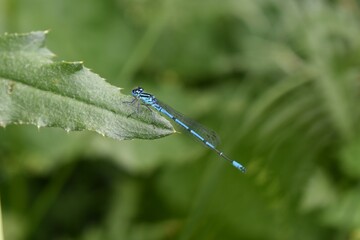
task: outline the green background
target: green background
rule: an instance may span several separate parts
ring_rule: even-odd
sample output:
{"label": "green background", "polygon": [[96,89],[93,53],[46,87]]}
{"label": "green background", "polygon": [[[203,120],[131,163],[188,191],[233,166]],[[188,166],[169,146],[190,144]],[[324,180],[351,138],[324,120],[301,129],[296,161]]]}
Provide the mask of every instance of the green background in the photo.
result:
{"label": "green background", "polygon": [[360,46],[360,2],[353,0],[285,0],[226,0],[222,1],[208,0],[85,0],[0,0],[0,32],[26,32],[38,30],[50,30],[47,40],[47,47],[57,55],[56,60],[79,61],[113,85],[123,88],[122,93],[130,93],[131,89],[139,85],[169,105],[217,132],[223,139],[218,149],[247,166],[248,172],[244,175],[220,159],[216,154],[185,134],[176,134],[157,140],[115,141],[90,132],[66,132],[61,129],[38,129],[34,126],[9,126],[0,129],[0,183],[3,227],[6,239],[82,239],[86,240],[107,239],[293,239],[360,239],[360,134],[359,130]]}

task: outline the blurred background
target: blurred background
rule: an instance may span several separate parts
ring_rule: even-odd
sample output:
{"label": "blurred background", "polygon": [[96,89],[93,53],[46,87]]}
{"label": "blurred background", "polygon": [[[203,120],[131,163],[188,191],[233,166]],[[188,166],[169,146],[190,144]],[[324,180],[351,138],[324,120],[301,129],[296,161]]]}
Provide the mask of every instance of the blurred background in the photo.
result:
{"label": "blurred background", "polygon": [[74,239],[89,240],[108,239],[147,240],[178,239],[182,240],[219,239],[275,240],[280,239],[360,239],[360,133],[359,129],[360,47],[360,2],[356,0],[226,0],[222,1],[210,0],[76,0],[0,0],[0,32],[25,32],[48,29],[47,47],[57,55],[55,60],[80,61],[114,85],[123,88],[122,93],[129,94],[132,88],[141,86],[169,105],[217,132],[221,137],[220,149],[246,166],[249,171],[244,175],[186,134],[177,134],[157,140],[114,141],[91,132],[66,132],[61,129],[38,129],[34,126],[10,126],[0,129],[0,182],[2,217],[5,239],[52,239],[61,240]]}

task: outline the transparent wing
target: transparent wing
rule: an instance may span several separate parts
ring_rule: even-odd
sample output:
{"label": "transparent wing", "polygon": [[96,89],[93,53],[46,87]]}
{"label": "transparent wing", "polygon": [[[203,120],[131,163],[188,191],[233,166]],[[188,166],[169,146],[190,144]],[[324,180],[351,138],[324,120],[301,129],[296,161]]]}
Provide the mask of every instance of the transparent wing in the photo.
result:
{"label": "transparent wing", "polygon": [[201,136],[207,141],[213,145],[213,146],[217,146],[220,142],[220,139],[216,132],[210,129],[208,129],[199,123],[193,120],[186,117],[169,106],[159,101],[157,101],[159,105],[167,111],[176,118],[182,122],[186,125],[192,130],[194,131]]}

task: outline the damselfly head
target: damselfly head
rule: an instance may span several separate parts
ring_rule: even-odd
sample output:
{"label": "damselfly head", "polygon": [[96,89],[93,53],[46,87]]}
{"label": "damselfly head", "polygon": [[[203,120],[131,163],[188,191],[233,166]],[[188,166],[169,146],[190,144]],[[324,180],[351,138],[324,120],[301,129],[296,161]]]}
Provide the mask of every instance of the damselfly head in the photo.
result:
{"label": "damselfly head", "polygon": [[142,92],[143,94],[143,88],[139,87],[136,88],[132,90],[132,95],[135,96],[139,96]]}

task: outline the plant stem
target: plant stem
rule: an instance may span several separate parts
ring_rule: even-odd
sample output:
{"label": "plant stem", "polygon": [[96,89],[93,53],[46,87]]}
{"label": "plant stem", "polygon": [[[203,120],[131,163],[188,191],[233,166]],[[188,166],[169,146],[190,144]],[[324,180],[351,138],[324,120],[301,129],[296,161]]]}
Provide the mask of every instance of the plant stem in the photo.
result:
{"label": "plant stem", "polygon": [[147,56],[155,44],[161,34],[163,29],[166,22],[168,9],[167,3],[165,3],[158,17],[152,22],[142,38],[140,40],[133,51],[128,60],[123,67],[118,77],[120,79],[126,81],[132,78],[134,74],[139,67]]}

